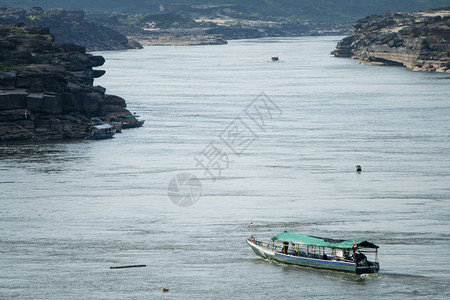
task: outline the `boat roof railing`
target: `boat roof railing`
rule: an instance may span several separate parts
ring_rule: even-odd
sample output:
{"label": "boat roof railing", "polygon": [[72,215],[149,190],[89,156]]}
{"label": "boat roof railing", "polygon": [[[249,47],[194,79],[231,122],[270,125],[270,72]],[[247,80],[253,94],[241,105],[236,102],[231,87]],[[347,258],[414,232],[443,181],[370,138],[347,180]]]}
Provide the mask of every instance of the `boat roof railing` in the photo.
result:
{"label": "boat roof railing", "polygon": [[350,249],[358,247],[368,248],[372,248],[376,249],[380,247],[365,240],[356,240],[358,241],[350,240],[340,240],[325,238],[297,234],[289,232],[284,232],[277,235],[272,238],[273,241],[289,242],[295,244],[299,244],[311,246],[325,247],[339,249]]}

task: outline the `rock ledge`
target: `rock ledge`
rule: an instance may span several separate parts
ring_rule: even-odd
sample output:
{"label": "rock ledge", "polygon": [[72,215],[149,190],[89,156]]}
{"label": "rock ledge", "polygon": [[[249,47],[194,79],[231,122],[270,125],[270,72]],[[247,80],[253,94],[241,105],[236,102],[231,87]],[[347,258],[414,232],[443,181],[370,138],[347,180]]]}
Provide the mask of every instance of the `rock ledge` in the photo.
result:
{"label": "rock ledge", "polygon": [[71,44],[61,44],[55,43],[47,28],[21,25],[0,25],[0,141],[6,140],[37,139],[82,138],[87,136],[92,117],[100,117],[107,121],[120,116],[132,114],[126,109],[126,101],[119,97],[105,94],[105,88],[98,86],[93,86],[94,79],[101,76],[106,72],[92,69],[104,64],[104,57],[87,54],[84,47]]}
{"label": "rock ledge", "polygon": [[350,57],[358,59],[363,63],[377,65],[391,65],[404,66],[415,71],[450,72],[450,7],[427,12],[407,13],[389,13],[371,16],[358,20],[354,25],[354,33],[340,41],[332,54],[338,57]]}

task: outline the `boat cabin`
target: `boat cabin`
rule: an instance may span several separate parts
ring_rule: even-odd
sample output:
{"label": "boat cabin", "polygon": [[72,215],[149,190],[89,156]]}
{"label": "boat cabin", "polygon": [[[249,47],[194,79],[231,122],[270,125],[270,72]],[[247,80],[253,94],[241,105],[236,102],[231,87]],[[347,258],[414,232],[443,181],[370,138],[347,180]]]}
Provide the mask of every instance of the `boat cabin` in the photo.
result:
{"label": "boat cabin", "polygon": [[95,125],[90,127],[90,131],[88,136],[86,137],[89,139],[103,139],[112,138],[116,132],[116,129],[112,126],[108,124],[102,124],[100,125]]}

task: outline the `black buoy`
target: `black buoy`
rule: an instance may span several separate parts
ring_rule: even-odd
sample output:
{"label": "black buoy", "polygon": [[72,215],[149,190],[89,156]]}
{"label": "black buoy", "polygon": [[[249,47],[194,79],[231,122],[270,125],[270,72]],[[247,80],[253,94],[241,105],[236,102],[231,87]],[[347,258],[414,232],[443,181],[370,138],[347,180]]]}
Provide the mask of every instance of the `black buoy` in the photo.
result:
{"label": "black buoy", "polygon": [[360,165],[356,165],[356,172],[358,172],[358,173],[362,171],[362,169]]}

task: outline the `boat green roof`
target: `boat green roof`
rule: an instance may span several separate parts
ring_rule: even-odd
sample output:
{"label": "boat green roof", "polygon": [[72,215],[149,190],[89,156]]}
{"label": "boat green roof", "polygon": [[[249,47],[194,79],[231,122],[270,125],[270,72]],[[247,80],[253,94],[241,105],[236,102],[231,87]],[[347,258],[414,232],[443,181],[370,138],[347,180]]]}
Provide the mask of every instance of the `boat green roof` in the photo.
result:
{"label": "boat green roof", "polygon": [[119,117],[123,118],[130,118],[141,117],[138,115],[124,115]]}
{"label": "boat green roof", "polygon": [[309,236],[307,235],[302,235],[289,232],[284,232],[277,235],[272,238],[273,241],[279,241],[305,245],[324,247],[342,249],[351,249],[355,245],[362,247],[369,248],[379,248],[378,246],[370,242],[363,240],[354,241],[352,240],[340,240]]}

